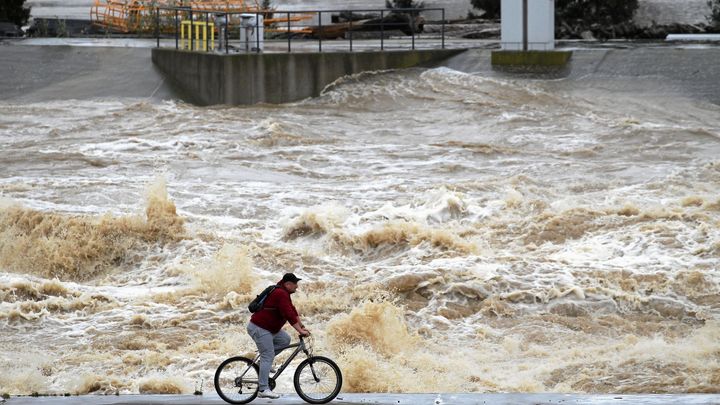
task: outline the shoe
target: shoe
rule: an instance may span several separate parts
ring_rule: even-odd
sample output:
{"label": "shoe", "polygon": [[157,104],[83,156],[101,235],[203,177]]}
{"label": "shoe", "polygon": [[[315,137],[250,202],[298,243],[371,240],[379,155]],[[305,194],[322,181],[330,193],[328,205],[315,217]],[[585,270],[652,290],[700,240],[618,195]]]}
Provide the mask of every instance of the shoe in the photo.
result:
{"label": "shoe", "polygon": [[258,396],[258,398],[263,398],[276,399],[280,398],[280,394],[274,393],[273,391],[268,389],[269,390],[259,391]]}

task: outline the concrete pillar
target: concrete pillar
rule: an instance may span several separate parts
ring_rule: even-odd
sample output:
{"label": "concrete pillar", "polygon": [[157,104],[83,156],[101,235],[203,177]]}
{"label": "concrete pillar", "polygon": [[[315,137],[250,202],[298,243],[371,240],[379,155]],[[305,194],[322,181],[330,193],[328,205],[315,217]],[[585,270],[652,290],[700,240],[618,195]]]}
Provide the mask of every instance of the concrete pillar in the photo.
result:
{"label": "concrete pillar", "polygon": [[555,46],[554,29],[555,0],[501,0],[501,46],[503,50],[527,51],[532,50],[538,50],[542,51],[553,50]]}

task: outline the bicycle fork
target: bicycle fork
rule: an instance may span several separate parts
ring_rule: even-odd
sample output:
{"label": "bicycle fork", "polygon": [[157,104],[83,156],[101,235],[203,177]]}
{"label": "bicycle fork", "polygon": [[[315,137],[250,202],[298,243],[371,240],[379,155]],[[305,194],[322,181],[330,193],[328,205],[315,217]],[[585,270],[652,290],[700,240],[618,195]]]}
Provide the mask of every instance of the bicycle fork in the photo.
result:
{"label": "bicycle fork", "polygon": [[[321,382],[320,381],[314,369],[314,362],[310,360],[309,364],[313,378],[317,384],[318,383]],[[303,351],[308,358],[310,358],[311,357],[308,350],[303,346]]]}

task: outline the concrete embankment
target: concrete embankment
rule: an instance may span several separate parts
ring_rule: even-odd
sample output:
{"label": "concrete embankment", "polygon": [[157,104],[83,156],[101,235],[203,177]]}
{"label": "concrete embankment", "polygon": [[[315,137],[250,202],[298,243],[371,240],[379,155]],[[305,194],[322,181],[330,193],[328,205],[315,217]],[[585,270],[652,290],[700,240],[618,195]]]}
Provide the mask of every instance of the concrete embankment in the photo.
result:
{"label": "concrete embankment", "polygon": [[164,48],[152,49],[153,61],[175,85],[191,96],[191,101],[202,105],[225,104],[286,103],[320,95],[321,91],[329,84],[342,77],[364,72],[425,66],[435,66],[444,59],[459,54],[463,50],[420,50],[373,52],[279,53],[216,54],[182,51]]}
{"label": "concrete embankment", "polygon": [[647,95],[648,97],[681,96],[720,104],[720,63],[720,47],[712,45],[692,45],[670,46],[665,45],[628,43],[621,48],[575,48],[563,47],[562,50],[572,50],[573,54],[568,64],[563,69],[551,69],[544,72],[495,69],[491,64],[491,50],[473,49],[445,61],[443,65],[455,70],[484,76],[499,77],[507,79],[558,79],[557,89],[596,88],[615,93],[630,93]]}
{"label": "concrete embankment", "polygon": [[[618,93],[629,92],[650,96],[679,95],[720,104],[720,63],[720,47],[709,45],[624,44],[622,48],[576,47],[567,67],[542,74],[510,72],[492,68],[491,51],[484,49],[472,49],[447,59],[440,64],[455,70],[483,76],[517,80],[532,79],[559,79],[557,89],[596,88]],[[180,86],[171,86],[152,62],[150,48],[139,48],[11,45],[0,47],[0,101],[21,102],[34,102],[50,100],[112,98],[173,99],[197,100],[197,95],[181,93]],[[284,73],[298,68],[288,62],[289,55],[278,54],[273,60],[274,66],[260,66],[259,77],[246,76],[243,72],[229,72],[227,80],[236,81],[234,92],[240,91],[252,81],[270,80],[282,89],[290,78]],[[317,58],[314,67],[305,69],[324,69],[336,75],[344,73],[346,66],[334,67],[331,52]],[[213,62],[216,66],[211,74],[218,75],[236,63],[217,54]],[[358,60],[356,68],[348,69],[350,73],[363,66],[364,52],[352,56]],[[218,77],[206,76],[206,80],[214,86],[220,86]],[[181,69],[189,75],[194,74],[189,66],[174,68]],[[308,79],[293,85],[311,87]],[[311,89],[315,93],[323,88],[315,83]],[[301,54],[293,54],[296,61],[302,58]],[[388,66],[372,66],[367,68],[382,69]]]}
{"label": "concrete embankment", "polygon": [[8,45],[4,46],[0,45],[0,101],[23,102],[33,102],[74,99],[121,98],[162,99],[178,98],[182,96],[165,83],[164,78],[152,64],[150,50],[146,48],[136,48],[77,46],[38,46]]}
{"label": "concrete embankment", "polygon": [[643,93],[654,96],[677,95],[700,99],[720,104],[720,64],[720,47],[635,46],[625,49],[595,48],[575,49],[569,64],[563,68],[540,72],[534,71],[502,70],[491,66],[491,50],[470,50],[453,56],[452,51],[435,51],[313,54],[216,55],[184,52],[166,49],[155,49],[153,60],[184,93],[191,95],[193,101],[199,104],[250,104],[258,102],[282,103],[318,95],[325,86],[340,77],[365,71],[436,65],[438,60],[447,59],[441,64],[456,70],[488,76],[516,79],[565,79],[561,86],[578,87],[596,87],[611,91]]}

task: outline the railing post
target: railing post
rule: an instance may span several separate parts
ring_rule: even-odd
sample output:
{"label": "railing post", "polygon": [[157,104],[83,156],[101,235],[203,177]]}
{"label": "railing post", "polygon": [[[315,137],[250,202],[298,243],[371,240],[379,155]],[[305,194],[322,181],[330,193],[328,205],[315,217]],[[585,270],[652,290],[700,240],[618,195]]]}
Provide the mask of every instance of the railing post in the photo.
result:
{"label": "railing post", "polygon": [[413,10],[409,20],[410,24],[412,40],[412,50],[415,50],[415,21],[414,12]]}
{"label": "railing post", "polygon": [[[261,52],[260,47],[260,40],[259,19],[259,14],[260,13],[256,12],[255,37],[256,35],[256,53],[260,53]],[[264,29],[263,31],[263,36],[264,34]]]}
{"label": "railing post", "polygon": [[353,43],[352,24],[353,20],[352,11],[349,11],[350,15],[349,30],[348,29],[349,39],[349,49],[351,53],[353,50]]}
{"label": "railing post", "polygon": [[290,12],[287,12],[287,24],[288,44],[288,53],[291,53],[291,29]]}
{"label": "railing post", "polygon": [[205,24],[204,31],[205,47],[205,51],[208,52],[210,51],[210,45],[209,43],[210,39],[210,35],[208,35],[209,25],[209,12],[205,12]]}
{"label": "railing post", "polygon": [[528,51],[528,4],[527,0],[523,0],[522,6],[523,30],[523,51]]}
{"label": "railing post", "polygon": [[319,28],[319,32],[318,36],[319,40],[319,52],[322,52],[322,11],[318,11]]}
{"label": "railing post", "polygon": [[445,49],[445,10],[446,9],[442,8],[442,15],[441,34],[441,48],[444,49]]}
{"label": "railing post", "polygon": [[192,8],[190,8],[189,13],[190,18],[189,35],[190,47],[190,51],[194,51],[194,42],[195,40],[193,35],[194,27],[194,18]]}
{"label": "railing post", "polygon": [[384,50],[384,10],[381,10],[380,13],[380,20],[381,28],[380,26],[381,32],[381,51]]}
{"label": "railing post", "polygon": [[159,7],[156,7],[156,33],[157,42],[156,44],[158,49],[160,46],[160,11]]}
{"label": "railing post", "polygon": [[229,52],[229,43],[228,45],[229,37],[228,26],[228,22],[230,18],[230,14],[228,13],[229,14],[225,14],[224,23],[225,27],[224,31],[224,35],[225,53],[228,54]]}
{"label": "railing post", "polygon": [[178,40],[179,32],[178,34],[179,28],[179,22],[178,17],[179,19],[179,13],[178,9],[175,9],[175,41],[176,49],[177,51],[179,47]]}

